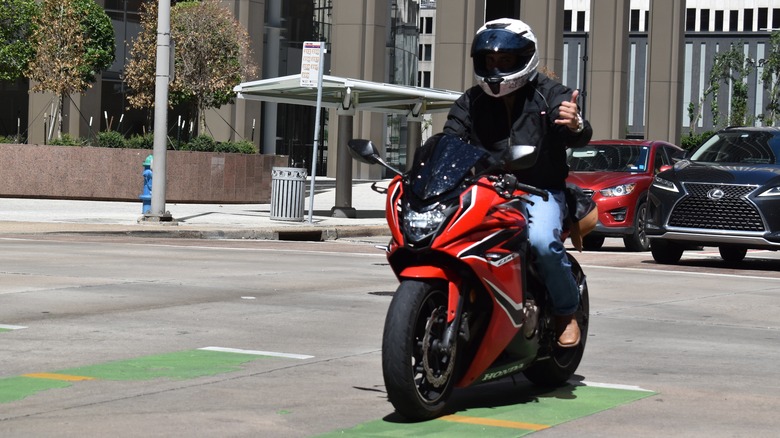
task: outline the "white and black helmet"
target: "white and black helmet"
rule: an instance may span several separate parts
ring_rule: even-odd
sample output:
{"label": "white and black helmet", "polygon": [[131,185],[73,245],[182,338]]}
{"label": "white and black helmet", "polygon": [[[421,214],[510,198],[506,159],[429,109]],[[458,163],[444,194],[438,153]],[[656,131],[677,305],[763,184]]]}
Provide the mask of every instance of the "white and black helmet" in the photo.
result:
{"label": "white and black helmet", "polygon": [[[477,32],[474,38],[471,49],[471,56],[473,60],[475,79],[487,94],[496,97],[505,95],[523,86],[536,76],[539,61],[536,48],[537,42],[535,35],[527,24],[519,20],[506,18],[486,22]],[[510,67],[498,68],[489,68],[485,56],[490,53],[508,53],[517,55],[517,62]]]}

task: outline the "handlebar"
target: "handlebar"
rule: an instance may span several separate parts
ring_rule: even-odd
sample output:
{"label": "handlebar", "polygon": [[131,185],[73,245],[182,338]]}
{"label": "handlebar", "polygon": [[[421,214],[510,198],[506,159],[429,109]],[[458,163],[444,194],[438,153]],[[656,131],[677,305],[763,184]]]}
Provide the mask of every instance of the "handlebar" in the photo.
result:
{"label": "handlebar", "polygon": [[527,193],[541,197],[546,202],[549,198],[549,193],[545,190],[526,184],[517,181],[516,177],[511,174],[504,174],[502,175],[492,175],[487,178],[491,181],[494,182],[493,187],[499,195],[507,199],[525,199],[520,196],[514,196],[514,191],[518,189]]}

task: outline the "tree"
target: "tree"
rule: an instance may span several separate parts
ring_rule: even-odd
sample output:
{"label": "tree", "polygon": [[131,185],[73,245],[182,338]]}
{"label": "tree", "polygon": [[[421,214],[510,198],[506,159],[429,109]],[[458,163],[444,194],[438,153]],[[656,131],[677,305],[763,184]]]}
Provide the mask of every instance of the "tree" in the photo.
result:
{"label": "tree", "polygon": [[35,30],[35,21],[39,8],[35,0],[4,0],[0,12],[0,81],[13,81],[24,76],[30,61],[35,54],[35,47],[31,42],[31,38]]}
{"label": "tree", "polygon": [[32,92],[50,92],[56,95],[53,105],[52,117],[58,121],[63,97],[75,93],[82,93],[91,87],[96,75],[110,66],[114,60],[114,38],[113,27],[109,18],[101,7],[92,0],[43,0],[41,11],[35,21],[36,28],[32,36],[36,49],[36,55],[29,65],[27,75],[34,82],[31,87]]}
{"label": "tree", "polygon": [[768,92],[769,96],[769,100],[766,106],[766,112],[762,117],[763,123],[767,126],[773,126],[775,121],[780,119],[780,31],[775,31],[771,34],[769,47],[767,51],[768,55],[764,61],[761,77],[765,88]]}
{"label": "tree", "polygon": [[745,80],[755,67],[752,61],[747,59],[743,51],[735,45],[731,45],[729,50],[717,54],[713,60],[713,65],[710,71],[708,88],[704,92],[697,107],[691,102],[688,109],[692,133],[701,117],[706,98],[713,96],[710,105],[715,126],[719,123],[720,115],[718,100],[721,84],[731,84],[731,100],[730,115],[726,124],[733,126],[742,126],[749,122],[747,112],[748,85]]}
{"label": "tree", "polygon": [[[230,11],[221,5],[219,0],[178,2],[171,10],[171,37],[174,43],[175,77],[169,88],[170,104],[186,103],[192,105],[198,112],[198,133],[205,134],[205,110],[219,107],[232,101],[236,94],[231,90],[244,79],[254,75],[257,67],[251,62],[248,34],[234,18]],[[154,103],[154,84],[148,80],[154,78],[156,50],[156,6],[146,4],[142,16],[142,29],[131,50],[132,58],[125,71],[124,79],[131,88],[130,105],[135,108],[150,108]]]}

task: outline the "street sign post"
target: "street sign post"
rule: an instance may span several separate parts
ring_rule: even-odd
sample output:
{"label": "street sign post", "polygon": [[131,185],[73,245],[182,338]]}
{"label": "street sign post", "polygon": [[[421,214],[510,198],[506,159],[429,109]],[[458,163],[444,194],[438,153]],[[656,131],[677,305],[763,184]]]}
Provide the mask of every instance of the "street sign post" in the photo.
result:
{"label": "street sign post", "polygon": [[313,209],[317,163],[320,119],[322,97],[323,57],[326,52],[324,42],[304,42],[301,66],[300,86],[310,88],[316,87],[318,91],[317,96],[314,133],[313,148],[311,166],[311,175],[309,213],[308,223],[313,223]]}

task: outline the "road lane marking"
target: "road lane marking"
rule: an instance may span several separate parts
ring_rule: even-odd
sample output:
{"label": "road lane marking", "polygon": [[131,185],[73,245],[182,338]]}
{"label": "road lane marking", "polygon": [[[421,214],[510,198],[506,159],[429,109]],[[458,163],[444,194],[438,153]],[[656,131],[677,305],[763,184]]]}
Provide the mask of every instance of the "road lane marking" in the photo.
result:
{"label": "road lane marking", "polygon": [[31,373],[29,374],[24,374],[23,377],[27,377],[31,378],[42,379],[56,380],[65,381],[80,381],[97,380],[93,377],[72,375],[55,373]]}
{"label": "road lane marking", "polygon": [[599,265],[581,265],[583,269],[587,270],[592,269],[615,270],[634,271],[648,273],[655,273],[662,272],[665,274],[690,275],[699,276],[707,276],[731,278],[766,280],[779,280],[776,278],[770,277],[754,276],[731,274],[685,271],[678,271],[659,269],[636,268],[622,267],[615,267]]}
{"label": "road lane marking", "polygon": [[16,330],[25,329],[28,327],[24,326],[10,325],[4,324],[0,324],[0,331],[7,330]]}
{"label": "road lane marking", "polygon": [[199,348],[199,350],[210,351],[245,354],[251,355],[266,356],[287,358],[296,359],[301,359],[301,360],[314,358],[314,356],[298,354],[253,350],[248,350],[232,348],[218,347],[210,346],[212,347],[207,347]]}
{"label": "road lane marking", "polygon": [[484,426],[506,428],[528,430],[538,431],[550,428],[550,425],[546,425],[522,422],[486,418],[458,415],[453,414],[440,417],[438,420]]}

